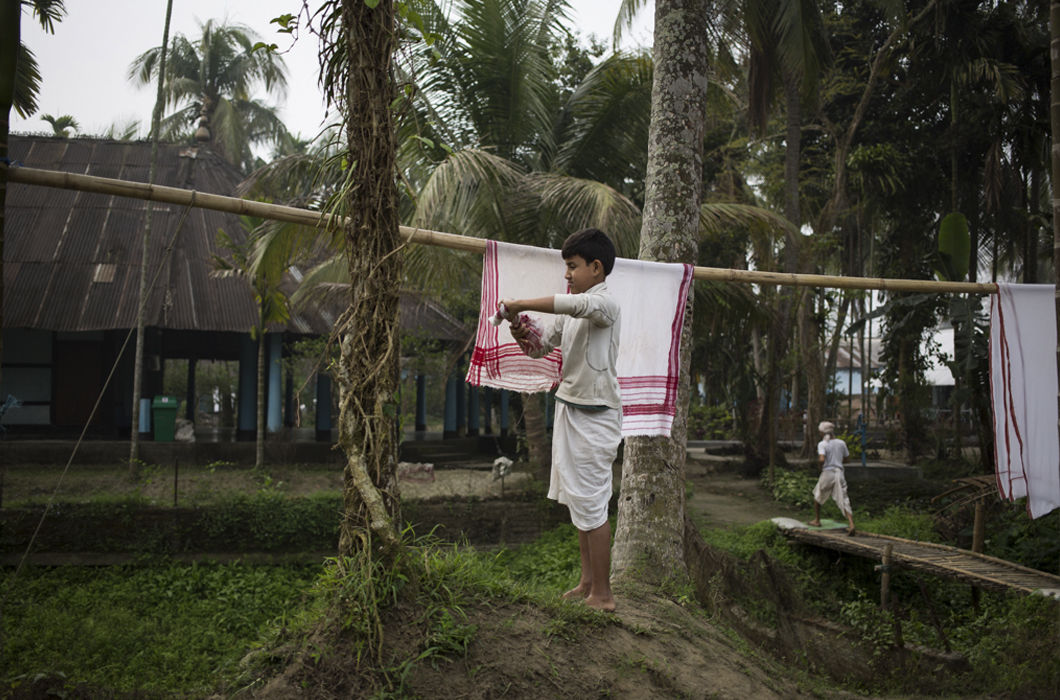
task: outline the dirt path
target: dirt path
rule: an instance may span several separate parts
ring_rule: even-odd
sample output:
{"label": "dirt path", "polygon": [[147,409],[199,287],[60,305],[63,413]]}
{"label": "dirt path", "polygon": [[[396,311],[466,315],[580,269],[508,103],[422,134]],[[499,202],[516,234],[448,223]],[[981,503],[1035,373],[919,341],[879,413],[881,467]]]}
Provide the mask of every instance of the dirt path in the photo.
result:
{"label": "dirt path", "polygon": [[686,506],[690,517],[701,528],[719,528],[749,525],[775,517],[789,517],[803,520],[809,518],[811,514],[773,500],[771,495],[758,479],[744,479],[723,460],[690,454],[686,469],[688,481],[692,491]]}

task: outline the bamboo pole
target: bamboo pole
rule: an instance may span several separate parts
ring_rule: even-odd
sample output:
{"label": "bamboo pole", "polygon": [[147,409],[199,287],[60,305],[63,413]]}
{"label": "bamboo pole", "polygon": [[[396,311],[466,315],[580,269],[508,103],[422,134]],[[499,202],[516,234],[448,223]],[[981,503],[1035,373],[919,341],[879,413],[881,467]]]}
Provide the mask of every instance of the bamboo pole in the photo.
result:
{"label": "bamboo pole", "polygon": [[[299,208],[165,186],[94,176],[24,167],[13,167],[8,170],[11,182],[127,197],[180,205],[190,205],[213,210],[288,222],[312,227],[325,226],[337,223],[332,215]],[[997,292],[996,284],[884,278],[852,277],[812,274],[771,272],[695,266],[693,276],[697,280],[773,285],[851,289],[867,289],[908,292],[993,294]],[[484,254],[487,240],[425,229],[400,226],[400,234],[408,242]]]}

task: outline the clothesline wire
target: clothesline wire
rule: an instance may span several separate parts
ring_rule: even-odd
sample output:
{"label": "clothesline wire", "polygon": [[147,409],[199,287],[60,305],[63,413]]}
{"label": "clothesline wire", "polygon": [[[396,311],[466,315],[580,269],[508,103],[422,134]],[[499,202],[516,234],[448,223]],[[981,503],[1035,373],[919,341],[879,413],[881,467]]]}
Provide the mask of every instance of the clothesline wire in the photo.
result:
{"label": "clothesline wire", "polygon": [[[10,182],[105,194],[202,208],[287,222],[313,227],[328,226],[336,222],[333,215],[300,208],[178,188],[110,178],[24,167],[11,167],[7,173]],[[774,272],[694,266],[693,279],[701,280],[772,285],[912,292],[990,294],[997,293],[997,284],[886,278],[877,278]],[[487,240],[425,229],[400,226],[400,233],[408,242],[484,254]]]}

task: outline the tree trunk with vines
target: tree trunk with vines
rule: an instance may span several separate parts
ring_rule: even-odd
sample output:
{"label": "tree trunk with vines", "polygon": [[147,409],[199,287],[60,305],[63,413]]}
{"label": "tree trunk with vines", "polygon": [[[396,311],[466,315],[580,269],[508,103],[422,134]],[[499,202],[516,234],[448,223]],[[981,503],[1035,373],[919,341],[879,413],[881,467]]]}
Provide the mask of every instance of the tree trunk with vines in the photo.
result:
{"label": "tree trunk with vines", "polygon": [[339,541],[339,555],[350,555],[363,548],[381,546],[385,552],[394,553],[400,544],[395,525],[398,508],[396,488],[399,344],[396,330],[402,259],[398,227],[394,128],[390,107],[394,92],[392,59],[396,41],[393,1],[382,0],[373,8],[362,0],[341,1],[341,46],[334,50],[345,52],[341,78],[332,82],[332,94],[342,105],[349,148],[348,159],[350,170],[343,195],[348,218],[344,236],[351,285],[348,309],[336,327],[340,358],[336,376],[339,398],[338,441],[346,456],[343,482],[344,508]]}

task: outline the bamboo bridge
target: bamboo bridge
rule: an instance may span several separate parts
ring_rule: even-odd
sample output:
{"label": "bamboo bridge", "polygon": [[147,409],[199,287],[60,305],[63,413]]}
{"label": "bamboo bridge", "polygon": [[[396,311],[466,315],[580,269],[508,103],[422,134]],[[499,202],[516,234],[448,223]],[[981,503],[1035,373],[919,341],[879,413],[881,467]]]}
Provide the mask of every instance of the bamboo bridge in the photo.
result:
{"label": "bamboo bridge", "polygon": [[1037,593],[1060,599],[1060,576],[1025,567],[1002,559],[950,546],[858,531],[854,536],[847,535],[845,529],[811,529],[804,524],[790,519],[774,519],[785,536],[794,541],[880,561],[886,573],[891,568],[904,568],[960,580],[981,588],[1027,594]]}

